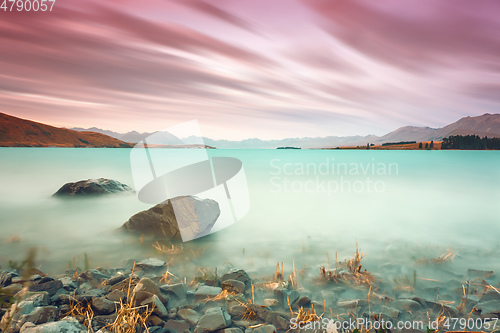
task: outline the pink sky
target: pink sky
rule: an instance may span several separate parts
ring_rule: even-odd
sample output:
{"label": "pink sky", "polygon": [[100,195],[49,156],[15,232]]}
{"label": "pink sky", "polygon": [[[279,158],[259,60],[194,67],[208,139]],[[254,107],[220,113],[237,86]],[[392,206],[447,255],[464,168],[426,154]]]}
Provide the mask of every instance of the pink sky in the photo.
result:
{"label": "pink sky", "polygon": [[441,127],[462,117],[499,112],[500,100],[500,1],[496,0],[368,0],[364,1],[348,0],[140,0],[86,1],[56,0],[53,12],[24,13],[0,11],[0,112],[64,127],[97,127],[118,131],[156,131],[187,120],[198,119],[204,135],[216,139],[241,139],[255,137],[266,139],[310,136],[383,134],[405,125]]}

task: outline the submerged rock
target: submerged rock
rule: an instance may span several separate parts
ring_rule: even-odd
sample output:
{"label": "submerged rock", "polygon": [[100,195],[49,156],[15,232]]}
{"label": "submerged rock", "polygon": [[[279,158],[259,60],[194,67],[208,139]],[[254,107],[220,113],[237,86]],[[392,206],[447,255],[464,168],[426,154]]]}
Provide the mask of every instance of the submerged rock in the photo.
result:
{"label": "submerged rock", "polygon": [[114,180],[102,178],[97,179],[93,179],[83,180],[75,182],[70,182],[63,185],[53,196],[78,196],[95,195],[116,193],[123,192],[131,192],[132,190],[129,186]]}
{"label": "submerged rock", "polygon": [[[191,240],[208,234],[215,223],[220,214],[219,204],[215,201],[207,198],[203,200],[193,196],[181,196],[163,202],[147,210],[138,213],[134,215],[122,226],[122,230],[133,232],[139,234],[150,235],[173,240]],[[175,209],[172,204],[174,201]]]}
{"label": "submerged rock", "polygon": [[277,331],[276,327],[273,325],[265,325],[253,329],[252,332],[259,333],[276,333]]}
{"label": "submerged rock", "polygon": [[467,274],[467,278],[470,279],[479,279],[477,278],[483,279],[487,279],[495,275],[493,271],[488,271],[472,269],[468,269]]}

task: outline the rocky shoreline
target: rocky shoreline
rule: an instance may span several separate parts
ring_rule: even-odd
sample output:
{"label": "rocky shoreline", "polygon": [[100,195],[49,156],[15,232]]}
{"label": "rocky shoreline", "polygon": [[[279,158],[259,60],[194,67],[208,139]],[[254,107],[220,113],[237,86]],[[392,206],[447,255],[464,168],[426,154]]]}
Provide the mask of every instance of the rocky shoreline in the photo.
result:
{"label": "rocky shoreline", "polygon": [[[64,275],[47,276],[35,268],[0,271],[0,331],[14,333],[91,332],[212,333],[270,333],[297,328],[294,323],[340,322],[353,318],[389,322],[393,325],[403,321],[435,322],[440,331],[453,331],[445,319],[464,318],[473,320],[474,327],[467,326],[465,330],[495,331],[493,324],[500,317],[500,289],[487,282],[494,272],[469,270],[461,287],[449,285],[448,289],[431,281],[400,283],[389,283],[360,268],[361,257],[357,251],[354,258],[336,264],[334,269],[321,268],[314,278],[292,270],[288,276],[279,264],[272,277],[254,276],[227,263],[210,273],[204,272],[193,280],[172,273],[167,263],[159,259],[151,258],[136,262],[131,260],[119,268],[98,268],[81,271],[68,269]],[[302,331],[325,331],[321,328],[303,325]],[[427,324],[419,329],[412,328],[412,332],[425,332],[431,329]],[[406,331],[393,328],[391,332]],[[335,331],[347,331],[349,327]]]}

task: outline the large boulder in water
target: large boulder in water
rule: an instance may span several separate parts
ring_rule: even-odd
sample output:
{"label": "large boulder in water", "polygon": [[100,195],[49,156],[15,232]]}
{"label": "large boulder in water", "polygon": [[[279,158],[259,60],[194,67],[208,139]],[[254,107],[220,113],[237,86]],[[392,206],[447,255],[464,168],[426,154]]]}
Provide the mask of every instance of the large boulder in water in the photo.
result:
{"label": "large boulder in water", "polygon": [[202,199],[192,196],[180,196],[165,201],[147,210],[138,213],[132,216],[122,227],[123,230],[139,234],[150,235],[173,240],[182,240],[186,241],[204,236],[210,233],[210,231],[220,214],[219,204],[215,201],[210,199]]}
{"label": "large boulder in water", "polygon": [[124,192],[131,192],[132,190],[129,186],[114,180],[102,178],[97,179],[93,179],[83,180],[75,182],[70,182],[63,185],[53,196],[79,196],[94,195],[115,193]]}

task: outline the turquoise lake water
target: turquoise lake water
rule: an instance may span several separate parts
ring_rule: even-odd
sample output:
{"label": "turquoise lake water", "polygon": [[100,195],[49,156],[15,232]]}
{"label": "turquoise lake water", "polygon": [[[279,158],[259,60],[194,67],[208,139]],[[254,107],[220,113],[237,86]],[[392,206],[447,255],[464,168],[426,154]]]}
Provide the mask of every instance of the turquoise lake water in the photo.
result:
{"label": "turquoise lake water", "polygon": [[[407,274],[416,266],[416,259],[437,257],[450,249],[457,256],[446,269],[462,274],[467,268],[500,270],[500,151],[413,151],[259,150],[209,150],[210,156],[228,156],[240,159],[244,164],[250,198],[250,210],[245,217],[233,225],[207,237],[184,244],[185,251],[203,248],[205,254],[197,259],[196,264],[203,267],[213,267],[227,261],[253,272],[272,272],[279,261],[290,267],[293,257],[298,267],[317,267],[338,255],[339,260],[353,256],[356,242],[366,256],[363,267],[376,272],[381,264],[397,264],[397,274]],[[116,266],[122,259],[140,259],[158,255],[151,247],[142,245],[115,231],[132,215],[151,206],[140,202],[134,194],[71,200],[54,199],[50,196],[66,182],[103,177],[117,180],[133,187],[129,149],[4,148],[0,148],[0,266],[6,267],[9,260],[23,260],[29,247],[38,247],[38,260],[43,271],[62,272],[72,260],[81,266],[85,252],[93,266]],[[7,241],[14,234],[21,239],[17,242]],[[431,269],[425,277],[432,275]]]}

